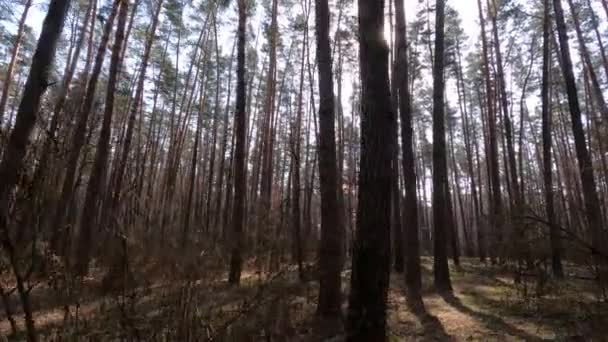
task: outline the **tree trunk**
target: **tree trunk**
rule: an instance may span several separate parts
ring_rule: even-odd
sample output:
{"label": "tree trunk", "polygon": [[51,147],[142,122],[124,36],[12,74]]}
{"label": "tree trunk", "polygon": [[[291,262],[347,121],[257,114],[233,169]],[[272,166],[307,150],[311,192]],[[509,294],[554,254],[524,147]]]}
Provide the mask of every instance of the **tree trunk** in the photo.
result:
{"label": "tree trunk", "polygon": [[67,164],[60,197],[52,222],[51,230],[51,248],[57,251],[59,246],[58,244],[64,218],[73,194],[75,177],[81,150],[85,143],[87,122],[92,108],[95,96],[97,82],[102,68],[106,50],[112,29],[114,20],[121,0],[114,0],[112,7],[112,11],[106,21],[103,32],[95,59],[93,70],[89,79],[84,97],[71,138],[71,148],[67,158]]}
{"label": "tree trunk", "polygon": [[491,207],[490,220],[494,235],[490,246],[492,263],[494,262],[496,254],[501,255],[500,250],[502,247],[503,226],[501,189],[500,182],[496,125],[496,116],[493,95],[492,83],[490,77],[489,57],[485,27],[485,22],[481,0],[478,0],[478,7],[481,30],[482,50],[482,61],[485,84],[487,107],[488,137],[489,147],[488,154],[490,160],[488,164],[488,168],[490,172],[489,179],[491,198]]}
{"label": "tree trunk", "polygon": [[554,275],[559,278],[563,278],[563,270],[561,258],[561,240],[559,231],[555,221],[555,214],[553,194],[551,148],[552,141],[551,130],[551,116],[550,80],[551,62],[550,39],[551,30],[550,13],[550,0],[544,0],[543,39],[543,55],[542,78],[541,94],[542,102],[542,129],[543,151],[543,170],[544,190],[547,221],[549,224],[552,260],[552,270]]}
{"label": "tree trunk", "polygon": [[447,234],[452,228],[448,226],[450,212],[448,212],[449,190],[447,168],[447,156],[446,151],[444,91],[445,87],[444,74],[444,22],[445,0],[438,0],[436,8],[435,39],[435,55],[433,71],[433,185],[432,203],[434,234],[434,284],[438,291],[452,291],[448,265],[447,252]]}
{"label": "tree trunk", "polygon": [[359,18],[359,49],[362,92],[361,107],[362,111],[361,128],[361,153],[359,183],[359,199],[357,213],[357,232],[354,244],[348,314],[348,341],[383,341],[386,337],[386,312],[390,267],[390,236],[391,170],[392,150],[386,147],[391,145],[390,126],[396,124],[395,116],[391,109],[388,68],[388,48],[382,37],[384,30],[384,0],[358,0]]}
{"label": "tree trunk", "polygon": [[233,208],[232,219],[233,235],[231,239],[234,243],[231,247],[231,255],[229,275],[229,283],[238,285],[240,281],[242,265],[242,252],[244,248],[243,223],[245,206],[246,180],[245,150],[246,128],[246,121],[245,107],[246,103],[245,64],[246,17],[247,5],[246,0],[238,0],[237,55],[237,87],[235,117],[235,135],[236,139],[235,154],[234,203]]}
{"label": "tree trunk", "polygon": [[114,109],[114,102],[117,79],[120,72],[122,62],[120,58],[120,52],[124,39],[125,29],[129,3],[128,0],[121,0],[117,28],[110,63],[108,83],[105,101],[105,106],[101,131],[97,145],[94,161],[88,183],[84,205],[82,211],[82,218],[80,224],[80,230],[78,239],[75,266],[76,273],[82,276],[87,274],[91,257],[93,232],[96,231],[96,222],[99,206],[100,193],[105,193],[103,186],[103,177],[106,172],[110,146],[111,126]]}
{"label": "tree trunk", "polygon": [[339,215],[338,195],[337,164],[334,121],[335,115],[335,103],[333,85],[332,63],[329,36],[330,13],[327,0],[315,0],[315,19],[317,51],[319,95],[319,124],[320,130],[318,138],[319,168],[319,173],[321,197],[321,236],[319,254],[319,280],[320,284],[317,311],[321,323],[330,329],[339,329],[342,297],[341,288],[342,247],[343,229]]}
{"label": "tree trunk", "polygon": [[405,216],[404,221],[403,238],[397,235],[395,239],[405,239],[405,259],[406,273],[405,278],[408,291],[408,299],[414,303],[421,301],[420,291],[421,287],[421,275],[420,264],[418,210],[416,183],[415,158],[413,145],[414,134],[412,120],[411,96],[409,90],[409,68],[407,54],[406,22],[404,11],[403,0],[395,0],[396,29],[397,51],[396,61],[397,67],[395,73],[401,77],[398,81],[398,93],[401,124],[401,144],[403,156],[402,165],[404,174],[405,202]]}
{"label": "tree trunk", "polygon": [[[0,231],[3,249],[12,257],[13,245],[10,240],[8,224],[10,197],[18,181],[19,174],[24,164],[24,160],[30,137],[36,121],[36,117],[40,107],[41,98],[48,86],[48,80],[56,50],[56,45],[60,37],[70,4],[70,0],[53,0],[50,4],[47,14],[44,20],[30,69],[16,117],[15,124],[3,153],[0,165],[0,210]],[[27,331],[28,342],[34,342],[38,340],[30,306],[29,295],[21,296],[21,300],[25,315],[25,324]],[[17,279],[20,294],[25,294],[23,284]],[[18,270],[14,268],[15,275],[19,278]]]}
{"label": "tree trunk", "polygon": [[[159,15],[161,11],[163,1],[159,0],[153,16],[151,26],[149,30],[144,49],[138,82],[134,98],[134,102],[129,115],[125,137],[122,150],[119,161],[115,178],[114,186],[110,194],[110,202],[108,214],[112,214],[117,207],[118,204],[127,162],[127,160],[130,150],[136,116],[140,108],[140,103],[143,99],[144,87],[149,58],[154,41]],[[124,52],[120,54],[124,57]]]}
{"label": "tree trunk", "polygon": [[[562,69],[566,86],[573,134],[575,143],[575,147],[583,191],[585,214],[592,238],[592,244],[595,251],[595,260],[598,264],[603,263],[603,259],[599,256],[605,248],[603,226],[599,202],[593,169],[592,161],[587,148],[584,129],[582,124],[580,107],[570,53],[567,31],[561,0],[553,0],[562,59]],[[602,284],[605,280],[602,275],[599,280]]]}

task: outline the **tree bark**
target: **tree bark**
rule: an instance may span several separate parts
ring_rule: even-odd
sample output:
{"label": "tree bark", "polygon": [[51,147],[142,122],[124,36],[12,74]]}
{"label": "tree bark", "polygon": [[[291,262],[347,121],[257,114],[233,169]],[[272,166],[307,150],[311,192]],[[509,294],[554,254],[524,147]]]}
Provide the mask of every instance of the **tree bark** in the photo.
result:
{"label": "tree bark", "polygon": [[543,175],[544,185],[545,207],[547,218],[549,224],[552,259],[552,270],[554,275],[559,278],[563,278],[563,270],[561,258],[561,242],[560,233],[556,225],[553,192],[552,172],[551,149],[552,140],[551,131],[551,117],[550,80],[551,62],[550,37],[551,31],[550,12],[550,0],[544,0],[543,40],[543,55],[542,78],[541,94],[542,104],[542,129],[543,151]]}
{"label": "tree bark", "polygon": [[347,341],[383,341],[386,337],[386,309],[390,268],[390,236],[391,170],[392,150],[386,147],[391,145],[390,126],[396,124],[395,116],[391,108],[388,68],[388,47],[382,37],[384,30],[384,0],[358,0],[359,18],[359,53],[362,91],[361,106],[362,110],[361,129],[361,152],[359,182],[359,199],[357,213],[357,232],[354,244],[351,281],[351,290],[349,298]]}
{"label": "tree bark", "polygon": [[491,209],[490,220],[494,235],[490,246],[492,263],[497,255],[501,255],[500,250],[502,247],[503,212],[500,181],[498,155],[497,137],[496,130],[496,116],[493,95],[492,83],[490,77],[489,57],[485,27],[485,22],[481,0],[478,0],[478,7],[481,30],[482,52],[482,62],[485,85],[487,106],[488,137],[489,149],[488,154],[490,160],[488,164],[489,174],[489,181],[491,197]]}
{"label": "tree bark", "polygon": [[341,281],[343,228],[341,224],[337,193],[338,189],[336,146],[334,121],[335,117],[335,103],[329,33],[330,16],[328,0],[315,0],[315,19],[317,52],[319,96],[319,125],[320,131],[318,137],[319,171],[321,198],[321,235],[319,253],[319,280],[320,284],[317,311],[320,321],[330,328],[336,329],[340,321],[342,296],[341,289]]}
{"label": "tree bark", "polygon": [[398,95],[401,124],[401,146],[403,155],[402,164],[404,175],[405,201],[405,213],[403,233],[403,237],[397,236],[393,238],[400,240],[405,239],[405,263],[406,271],[405,278],[408,291],[408,299],[413,302],[421,302],[421,272],[420,265],[418,209],[416,185],[415,158],[413,145],[414,134],[413,130],[412,117],[411,95],[409,89],[409,68],[407,56],[407,48],[406,25],[403,0],[395,0],[396,30],[395,34],[397,53],[396,59],[397,67],[394,72],[401,77],[398,80]]}
{"label": "tree bark", "polygon": [[[592,238],[592,245],[598,252],[602,252],[605,248],[603,226],[599,201],[593,169],[592,161],[588,150],[581,118],[581,113],[576,84],[572,64],[569,47],[569,40],[561,0],[553,0],[555,14],[559,38],[560,50],[562,58],[562,70],[566,85],[572,128],[575,144],[575,149],[583,191],[585,214]],[[604,263],[601,257],[596,253],[595,258],[596,264]],[[602,275],[599,280],[602,284],[605,280]]]}
{"label": "tree bark", "polygon": [[[18,109],[15,124],[3,153],[0,165],[0,210],[0,234],[2,234],[2,246],[12,259],[13,244],[11,243],[8,225],[9,209],[9,202],[18,180],[19,174],[23,168],[26,151],[30,142],[30,136],[36,122],[36,117],[40,107],[41,97],[49,86],[48,79],[56,51],[56,45],[61,35],[70,4],[70,0],[53,0],[50,4],[47,14],[43,22],[41,31],[33,58],[29,73]],[[38,340],[33,318],[31,314],[29,296],[21,296],[23,308],[25,313],[25,323],[27,331],[28,342],[34,342]],[[19,270],[14,269],[19,288],[18,293],[23,294],[25,290],[19,279]]]}
{"label": "tree bark", "polygon": [[243,224],[245,207],[246,181],[245,151],[246,129],[246,121],[245,107],[246,103],[245,64],[246,17],[247,5],[246,0],[238,0],[237,55],[237,79],[235,121],[235,135],[236,139],[235,154],[235,164],[234,168],[235,172],[234,183],[234,202],[232,216],[232,220],[233,234],[232,239],[230,267],[229,274],[229,283],[238,285],[240,281],[242,265],[242,251],[244,247]]}
{"label": "tree bark", "polygon": [[440,291],[452,291],[448,265],[447,252],[447,234],[452,228],[448,227],[449,217],[448,204],[449,190],[447,168],[447,156],[446,151],[444,91],[445,87],[444,72],[444,38],[445,0],[438,0],[436,5],[435,40],[435,55],[433,71],[433,185],[432,201],[434,237],[434,262],[433,266],[435,287]]}
{"label": "tree bark", "polygon": [[105,192],[103,188],[103,177],[106,171],[109,154],[112,118],[114,111],[114,102],[117,79],[120,72],[121,65],[120,52],[124,39],[126,20],[128,12],[129,0],[120,0],[120,7],[117,28],[110,63],[108,83],[105,101],[105,106],[102,125],[96,150],[93,164],[87,187],[80,225],[75,264],[75,270],[77,274],[83,276],[87,275],[92,252],[92,242],[93,232],[96,231],[96,220],[99,208],[99,199],[104,197],[99,194]]}
{"label": "tree bark", "polygon": [[68,153],[66,171],[64,177],[60,198],[56,208],[51,227],[51,248],[57,251],[59,241],[60,233],[65,215],[73,194],[75,177],[81,150],[85,142],[88,120],[93,104],[95,96],[97,82],[102,68],[106,50],[112,29],[114,20],[121,0],[114,0],[111,12],[105,23],[103,34],[101,38],[94,64],[93,70],[89,79],[84,97],[84,101],[80,108],[76,124],[73,131],[71,139],[71,151]]}

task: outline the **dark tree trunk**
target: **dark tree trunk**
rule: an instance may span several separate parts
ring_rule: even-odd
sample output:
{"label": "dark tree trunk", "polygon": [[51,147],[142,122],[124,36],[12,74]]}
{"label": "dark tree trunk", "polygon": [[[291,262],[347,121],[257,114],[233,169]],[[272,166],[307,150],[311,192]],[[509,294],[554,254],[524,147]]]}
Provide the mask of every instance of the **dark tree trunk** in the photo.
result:
{"label": "dark tree trunk", "polygon": [[449,195],[449,190],[447,168],[447,156],[446,151],[444,91],[445,87],[444,74],[444,22],[445,0],[438,0],[436,5],[435,40],[435,55],[433,72],[433,187],[432,208],[433,212],[434,244],[434,285],[440,291],[452,291],[449,271],[447,253],[447,234],[452,228],[448,226],[450,220],[448,216],[452,214],[448,211]]}
{"label": "dark tree trunk", "polygon": [[75,264],[75,271],[80,275],[87,275],[89,264],[91,257],[93,231],[95,231],[96,222],[99,206],[100,193],[105,193],[103,186],[103,177],[106,172],[109,154],[111,130],[116,85],[121,66],[120,51],[123,43],[129,3],[128,0],[121,0],[118,22],[110,63],[108,83],[105,101],[105,107],[102,125],[94,160],[86,192],[85,202],[82,211],[82,215],[78,240]]}
{"label": "dark tree trunk", "polygon": [[49,171],[47,163],[51,155],[51,149],[59,124],[61,112],[64,106],[72,79],[75,73],[79,58],[85,38],[86,38],[87,26],[93,16],[93,12],[95,12],[95,0],[90,0],[88,9],[87,9],[79,37],[74,51],[71,58],[72,60],[68,70],[64,76],[61,89],[54,107],[46,139],[44,141],[38,165],[34,174],[34,181],[40,184],[43,182],[44,175]]}
{"label": "dark tree trunk", "polygon": [[550,78],[551,63],[550,40],[551,29],[550,16],[550,0],[544,0],[543,42],[542,89],[541,87],[542,109],[542,129],[543,151],[543,170],[544,190],[547,220],[549,224],[552,259],[552,270],[555,276],[559,278],[563,277],[563,270],[561,258],[561,244],[560,233],[556,225],[553,192],[552,172],[551,149],[552,140],[551,131],[551,119]]}
{"label": "dark tree trunk", "polygon": [[499,168],[496,123],[496,115],[494,103],[494,94],[490,75],[489,58],[485,26],[485,22],[481,0],[478,0],[478,6],[481,31],[483,70],[485,84],[487,108],[488,143],[489,147],[487,154],[489,158],[488,168],[489,172],[489,191],[491,195],[490,216],[490,220],[493,231],[493,235],[490,247],[490,257],[494,263],[496,255],[500,255],[500,248],[502,248],[502,224],[503,220],[502,213],[502,203]]}
{"label": "dark tree trunk", "polygon": [[321,321],[329,328],[337,328],[336,324],[340,322],[342,297],[341,290],[341,280],[343,229],[339,215],[337,180],[337,164],[334,119],[335,102],[334,98],[332,65],[329,36],[330,13],[327,0],[315,0],[315,19],[320,102],[319,107],[319,124],[320,128],[318,144],[320,189],[321,193],[321,235],[319,253],[319,276],[320,286],[317,313]]}
{"label": "dark tree trunk", "polygon": [[245,205],[246,181],[245,149],[246,129],[246,118],[245,107],[246,103],[245,64],[246,17],[247,5],[246,0],[238,0],[237,55],[237,80],[236,99],[235,122],[235,163],[234,168],[235,172],[234,183],[234,202],[232,216],[232,238],[231,255],[229,275],[229,283],[238,285],[240,281],[242,266],[242,252],[244,247],[243,226]]}
{"label": "dark tree trunk", "polygon": [[391,168],[392,150],[386,147],[391,145],[390,126],[396,124],[394,114],[391,109],[388,69],[388,48],[382,37],[384,24],[384,0],[358,0],[359,18],[359,46],[362,93],[361,104],[362,111],[361,128],[361,153],[359,183],[359,199],[357,213],[357,231],[354,245],[348,315],[348,330],[347,341],[384,341],[386,337],[386,312],[390,265],[390,224],[391,190]]}
{"label": "dark tree trunk", "polygon": [[[8,225],[9,209],[9,203],[11,195],[18,181],[19,175],[23,167],[25,155],[40,106],[41,98],[49,85],[48,80],[56,51],[56,45],[60,37],[70,4],[70,0],[53,0],[50,4],[47,14],[44,20],[39,38],[21,100],[17,112],[15,124],[3,153],[0,165],[0,224],[1,241],[3,249],[12,260],[14,254],[14,247],[10,237]],[[21,275],[19,269],[14,269],[21,301],[25,315],[25,323],[28,341],[33,342],[38,340],[31,309],[29,297],[20,279]],[[13,265],[17,261],[11,260]]]}
{"label": "dark tree trunk", "polygon": [[134,127],[136,116],[140,109],[140,102],[143,101],[144,87],[149,58],[154,40],[159,17],[162,7],[163,0],[159,0],[153,16],[151,26],[149,30],[144,49],[138,82],[134,98],[134,102],[129,115],[125,137],[122,150],[117,168],[113,190],[111,189],[110,197],[110,215],[117,207],[124,178],[128,155],[130,151]]}
{"label": "dark tree trunk", "polygon": [[[408,299],[413,302],[421,301],[420,291],[421,287],[421,279],[419,242],[418,209],[416,185],[415,159],[413,145],[414,136],[412,119],[411,96],[409,90],[409,69],[407,55],[406,25],[403,0],[395,0],[397,55],[396,64],[396,74],[401,76],[398,86],[398,92],[401,126],[401,143],[403,156],[402,165],[404,174],[405,204],[403,235],[405,246],[406,285],[408,290]],[[403,239],[396,235],[395,239]]]}
{"label": "dark tree trunk", "polygon": [[[584,129],[582,124],[580,107],[570,53],[568,34],[563,11],[561,0],[553,0],[562,60],[562,69],[566,86],[576,153],[582,185],[586,219],[592,236],[592,244],[595,250],[596,262],[603,262],[600,255],[605,248],[603,226],[599,201],[593,170],[592,161],[587,146]],[[599,282],[604,281],[603,276]]]}
{"label": "dark tree trunk", "polygon": [[112,29],[114,21],[121,0],[114,0],[111,13],[106,20],[103,32],[95,59],[94,66],[86,90],[84,97],[84,101],[79,110],[79,115],[70,140],[71,149],[67,157],[67,164],[60,197],[53,219],[51,229],[52,229],[51,248],[57,251],[59,246],[58,244],[64,218],[73,194],[75,177],[81,150],[85,143],[87,122],[92,108],[95,96],[97,82],[102,68],[106,50]]}

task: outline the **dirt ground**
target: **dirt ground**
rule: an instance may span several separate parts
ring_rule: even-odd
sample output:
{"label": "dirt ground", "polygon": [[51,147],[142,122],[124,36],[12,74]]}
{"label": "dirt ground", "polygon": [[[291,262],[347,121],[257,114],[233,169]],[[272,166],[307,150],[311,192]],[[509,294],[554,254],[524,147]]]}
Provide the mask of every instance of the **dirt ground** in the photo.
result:
{"label": "dirt ground", "polygon": [[[111,293],[103,293],[94,277],[88,279],[77,300],[67,307],[57,294],[43,285],[31,292],[35,321],[42,341],[84,340],[171,341],[318,341],[314,312],[316,304],[317,281],[298,282],[294,267],[287,267],[271,275],[258,273],[249,269],[244,273],[242,285],[238,288],[228,286],[225,280],[218,277],[191,277],[187,280],[172,279],[170,269],[163,278],[142,282],[130,289]],[[423,293],[424,309],[412,311],[406,304],[403,275],[392,273],[388,305],[388,341],[533,341],[552,340],[575,341],[608,341],[608,304],[599,302],[593,281],[571,278],[560,283],[550,280],[539,286],[537,277],[531,275],[520,285],[514,285],[512,278],[506,271],[465,258],[457,269],[450,264],[454,292],[453,296],[442,296],[432,289],[431,258],[423,258]],[[20,313],[15,317],[20,330],[18,336],[10,336],[11,328],[4,312],[0,316],[0,332],[3,340],[19,340],[23,338],[23,321]],[[349,271],[344,271],[344,294],[348,291]],[[338,335],[331,341],[340,341],[344,336]],[[347,295],[344,299],[344,313],[347,308]]]}

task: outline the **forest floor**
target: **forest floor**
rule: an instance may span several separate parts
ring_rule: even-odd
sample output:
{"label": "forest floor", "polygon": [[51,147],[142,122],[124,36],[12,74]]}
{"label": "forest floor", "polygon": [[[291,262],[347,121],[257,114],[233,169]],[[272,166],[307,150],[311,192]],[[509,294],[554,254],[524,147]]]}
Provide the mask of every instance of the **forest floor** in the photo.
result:
{"label": "forest floor", "polygon": [[[291,266],[270,275],[245,270],[240,288],[228,286],[225,279],[194,279],[178,281],[169,277],[118,293],[101,293],[101,282],[92,277],[86,283],[77,305],[65,306],[50,288],[41,285],[31,293],[36,325],[43,341],[60,340],[205,341],[320,341],[314,334],[316,324],[314,318],[318,282],[312,281],[298,282],[296,270]],[[529,277],[520,285],[514,285],[511,274],[466,257],[459,268],[450,265],[454,292],[453,296],[442,296],[432,289],[431,258],[423,258],[423,297],[425,309],[414,312],[406,306],[403,275],[392,273],[388,305],[389,341],[480,341],[605,340],[608,335],[608,304],[597,302],[593,281],[573,278],[558,283],[550,280],[539,287],[537,277]],[[6,340],[12,330],[3,312],[0,316],[0,335]],[[343,273],[344,292],[348,291],[350,270]],[[17,326],[23,330],[21,315],[16,315]],[[21,330],[19,336],[10,338],[18,340],[24,337]],[[344,296],[344,311],[347,307],[347,296]],[[339,336],[331,341],[342,340]]]}

